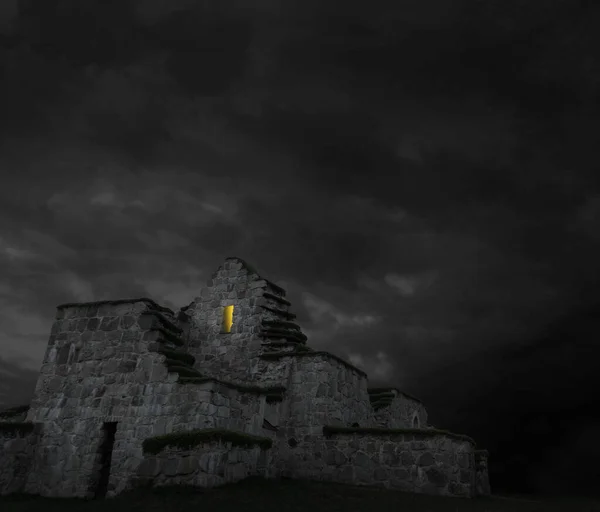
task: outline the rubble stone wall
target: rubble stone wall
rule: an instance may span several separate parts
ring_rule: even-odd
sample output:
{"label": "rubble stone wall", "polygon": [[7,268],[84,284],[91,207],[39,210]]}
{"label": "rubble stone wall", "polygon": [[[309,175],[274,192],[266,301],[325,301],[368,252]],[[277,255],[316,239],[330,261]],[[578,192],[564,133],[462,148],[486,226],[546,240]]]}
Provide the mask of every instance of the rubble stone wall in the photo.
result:
{"label": "rubble stone wall", "polygon": [[[373,416],[374,421],[377,426],[385,428],[426,428],[428,416],[424,405],[418,400],[408,396],[396,390],[391,390],[396,395],[389,406],[383,407],[374,411]],[[415,424],[415,417],[418,422]]]}
{"label": "rubble stone wall", "polygon": [[[183,311],[179,318],[186,332],[186,350],[196,358],[195,368],[204,374],[237,382],[244,382],[250,380],[250,360],[260,354],[262,340],[258,336],[264,311],[261,307],[267,300],[261,298],[268,286],[267,282],[236,260],[231,261],[227,260],[213,275],[199,296],[188,306]],[[230,333],[222,333],[224,308],[232,304],[233,308],[233,322]]]}
{"label": "rubble stone wall", "polygon": [[195,428],[231,428],[250,433],[261,433],[265,399],[264,394],[242,391],[215,381],[181,384],[177,373],[168,373],[164,355],[157,352],[156,330],[142,328],[148,325],[143,316],[153,305],[141,301],[127,304],[81,305],[60,310],[55,323],[27,420],[31,422],[44,422],[46,427],[41,437],[42,448],[35,457],[34,469],[27,484],[27,492],[40,493],[46,496],[89,496],[97,481],[100,459],[99,448],[103,440],[102,426],[106,422],[117,422],[108,495],[122,491],[143,459],[141,444],[146,437]]}
{"label": "rubble stone wall", "polygon": [[[22,407],[0,416],[0,491],[71,497],[91,497],[100,479],[103,453],[112,453],[107,496],[117,495],[149,472],[158,484],[191,482],[203,486],[220,485],[254,473],[269,478],[283,476],[375,485],[426,493],[465,496],[489,493],[486,451],[474,452],[474,442],[427,427],[427,413],[422,403],[396,390],[368,390],[366,374],[338,356],[308,348],[282,289],[264,278],[239,258],[228,258],[194,301],[176,314],[147,298],[59,305],[29,411]],[[144,451],[144,441],[155,436],[200,430],[213,429],[267,438],[270,449],[207,443],[188,452],[170,451],[148,458]],[[232,329],[229,333],[222,332],[223,310],[234,305]],[[389,430],[416,426],[423,430],[412,434]],[[324,426],[339,430],[324,438]],[[352,428],[352,432],[341,432],[339,428]]]}
{"label": "rubble stone wall", "polygon": [[264,471],[267,461],[266,455],[268,451],[258,446],[245,447],[233,446],[231,442],[224,442],[214,441],[201,444],[191,449],[183,449],[168,447],[156,455],[148,455],[138,469],[138,483],[156,487],[170,485],[190,485],[208,488],[239,481]]}
{"label": "rubble stone wall", "polygon": [[323,425],[351,426],[355,424],[362,426],[370,426],[371,407],[367,391],[367,380],[365,374],[348,363],[343,363],[339,359],[325,353],[314,353],[282,357],[288,361],[291,369],[287,387],[286,400],[280,405],[277,438],[273,451],[277,453],[276,467],[275,471],[285,476],[292,476],[298,449],[309,452],[315,436],[321,436]]}
{"label": "rubble stone wall", "polygon": [[41,425],[28,424],[15,421],[0,422],[0,496],[12,493],[24,492],[27,476],[31,469],[38,442]]}
{"label": "rubble stone wall", "polygon": [[449,496],[470,497],[475,496],[474,446],[472,442],[453,438],[443,434],[431,436],[426,431],[422,434],[374,433],[336,433],[329,439],[316,436],[311,443],[304,443],[295,450],[293,459],[288,459],[288,472],[295,477],[351,484],[377,486],[410,492]]}

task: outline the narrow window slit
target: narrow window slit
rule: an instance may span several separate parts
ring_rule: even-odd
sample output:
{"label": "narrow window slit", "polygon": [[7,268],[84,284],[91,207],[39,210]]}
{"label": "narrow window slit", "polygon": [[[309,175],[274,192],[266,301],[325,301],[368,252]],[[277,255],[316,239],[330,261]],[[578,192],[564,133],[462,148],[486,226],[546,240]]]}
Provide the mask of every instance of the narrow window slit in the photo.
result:
{"label": "narrow window slit", "polygon": [[234,308],[233,304],[228,306],[225,306],[223,314],[222,333],[230,333],[233,322],[233,312]]}

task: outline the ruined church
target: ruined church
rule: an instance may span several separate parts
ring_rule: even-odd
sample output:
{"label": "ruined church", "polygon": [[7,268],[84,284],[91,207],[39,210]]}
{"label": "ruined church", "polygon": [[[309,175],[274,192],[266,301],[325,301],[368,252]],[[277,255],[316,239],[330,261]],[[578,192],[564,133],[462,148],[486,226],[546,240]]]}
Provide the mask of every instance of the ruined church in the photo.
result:
{"label": "ruined church", "polygon": [[240,258],[227,258],[192,303],[175,312],[147,298],[64,304],[59,306],[31,404],[0,413],[0,495],[17,492],[56,497],[111,497],[138,486],[190,485],[212,487],[254,476],[266,478],[294,478],[383,487],[410,492],[466,497],[490,494],[486,450],[477,450],[472,438],[429,426],[426,409],[419,400],[395,388],[369,388],[367,374],[335,354],[310,348],[282,288],[264,278]]}

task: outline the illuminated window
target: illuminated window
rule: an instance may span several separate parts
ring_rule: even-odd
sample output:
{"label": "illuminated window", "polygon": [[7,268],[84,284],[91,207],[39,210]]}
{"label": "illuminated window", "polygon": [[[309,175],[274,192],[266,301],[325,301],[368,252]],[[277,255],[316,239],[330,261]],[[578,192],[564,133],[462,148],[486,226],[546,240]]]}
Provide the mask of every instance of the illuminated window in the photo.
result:
{"label": "illuminated window", "polygon": [[229,306],[225,306],[223,316],[222,333],[230,333],[233,321],[233,312],[234,306],[230,304]]}

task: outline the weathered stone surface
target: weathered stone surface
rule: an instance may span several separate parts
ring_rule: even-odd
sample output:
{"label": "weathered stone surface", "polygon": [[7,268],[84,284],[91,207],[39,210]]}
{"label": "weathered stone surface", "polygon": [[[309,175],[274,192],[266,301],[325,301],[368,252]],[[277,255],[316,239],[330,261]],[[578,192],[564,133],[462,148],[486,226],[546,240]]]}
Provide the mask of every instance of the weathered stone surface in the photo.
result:
{"label": "weathered stone surface", "polygon": [[440,469],[436,467],[432,467],[428,469],[427,468],[426,473],[428,481],[433,484],[441,487],[447,483],[448,479],[447,475]]}
{"label": "weathered stone surface", "polygon": [[[176,314],[148,299],[64,305],[57,311],[30,409],[20,420],[34,423],[36,431],[21,432],[0,422],[0,493],[22,492],[53,496],[91,496],[90,482],[98,482],[103,454],[113,448],[108,496],[119,494],[135,482],[157,485],[177,483],[208,487],[236,481],[251,475],[315,478],[334,482],[353,483],[450,496],[470,496],[489,493],[486,452],[475,452],[473,443],[443,434],[417,430],[403,434],[367,431],[369,427],[427,429],[427,414],[423,403],[397,390],[383,392],[385,406],[375,409],[365,373],[331,353],[312,351],[301,342],[260,337],[265,324],[274,332],[296,329],[284,291],[238,259],[227,259],[194,301]],[[144,453],[143,440],[156,436],[200,429],[227,430],[271,439],[274,443],[270,449],[209,441],[193,447],[169,446],[157,454]],[[230,332],[223,332],[224,306],[234,306]],[[324,436],[323,426],[353,427],[353,431]],[[185,370],[193,368],[201,377],[185,378]],[[170,364],[159,351],[166,348]],[[177,352],[194,356],[177,358]],[[278,357],[260,357],[274,352]]]}
{"label": "weathered stone surface", "polygon": [[434,457],[431,453],[427,452],[422,454],[421,454],[418,459],[418,465],[421,466],[431,466],[434,462]]}

